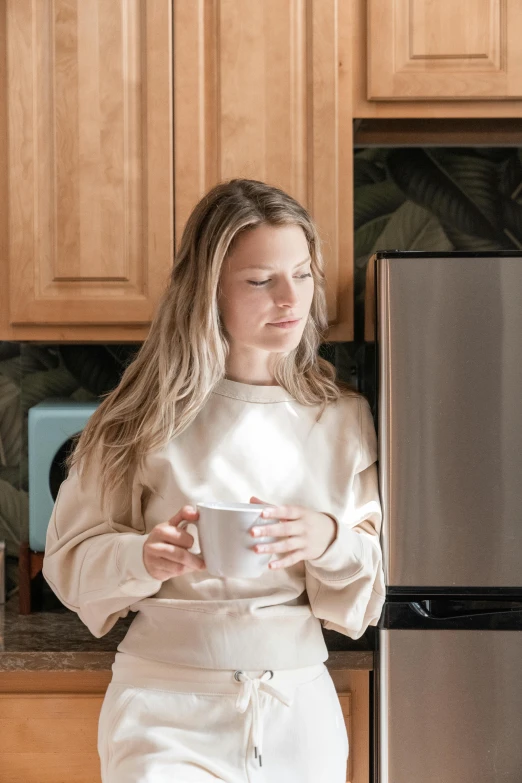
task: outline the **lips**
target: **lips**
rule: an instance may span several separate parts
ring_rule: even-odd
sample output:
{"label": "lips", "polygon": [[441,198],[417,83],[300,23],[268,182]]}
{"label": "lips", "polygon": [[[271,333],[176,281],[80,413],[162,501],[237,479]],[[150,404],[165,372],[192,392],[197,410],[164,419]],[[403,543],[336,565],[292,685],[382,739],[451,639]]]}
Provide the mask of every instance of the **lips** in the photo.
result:
{"label": "lips", "polygon": [[289,329],[293,328],[298,325],[300,319],[296,319],[294,320],[281,321],[277,322],[267,324],[270,325],[283,329]]}

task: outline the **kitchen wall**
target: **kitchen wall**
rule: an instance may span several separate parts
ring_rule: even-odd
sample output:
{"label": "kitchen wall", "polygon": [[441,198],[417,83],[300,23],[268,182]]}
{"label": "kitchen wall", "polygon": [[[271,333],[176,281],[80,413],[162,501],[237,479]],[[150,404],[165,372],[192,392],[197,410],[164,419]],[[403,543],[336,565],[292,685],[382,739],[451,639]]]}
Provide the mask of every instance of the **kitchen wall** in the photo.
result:
{"label": "kitchen wall", "polygon": [[[377,249],[458,250],[522,249],[522,149],[511,148],[375,147],[354,150],[355,177],[354,206],[355,230],[355,342],[323,345],[320,353],[336,366],[339,377],[349,380],[372,400],[374,392],[370,369],[374,347],[363,342],[365,272],[369,256]],[[139,345],[121,344],[70,345],[0,342],[0,539],[5,539],[7,548],[7,594],[11,594],[18,584],[17,565],[19,543],[28,539],[27,413],[31,406],[46,398],[64,397],[79,400],[94,400],[117,385],[126,364],[131,360]]]}

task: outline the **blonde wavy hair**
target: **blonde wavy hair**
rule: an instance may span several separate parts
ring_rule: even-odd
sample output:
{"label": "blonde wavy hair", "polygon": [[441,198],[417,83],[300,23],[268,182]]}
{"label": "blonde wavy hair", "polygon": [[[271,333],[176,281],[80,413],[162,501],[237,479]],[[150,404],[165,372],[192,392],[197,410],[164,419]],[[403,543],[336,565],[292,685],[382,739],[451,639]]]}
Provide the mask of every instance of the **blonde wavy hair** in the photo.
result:
{"label": "blonde wavy hair", "polygon": [[274,380],[302,404],[310,406],[321,404],[318,421],[326,406],[346,393],[356,393],[349,385],[337,380],[333,365],[318,355],[318,349],[328,326],[324,288],[325,282],[320,238],[309,214],[298,202],[279,188],[251,179],[233,179],[214,186],[196,205],[186,223],[167,287],[160,301],[148,335],[133,360],[126,368],[117,387],[106,395],[79,436],[66,461],[67,469],[89,462],[95,449],[101,504],[104,509],[117,494],[129,502],[134,473],[147,453],[161,447],[188,427],[203,407],[216,384],[225,377],[225,366],[229,345],[217,305],[222,265],[239,234],[265,223],[273,226],[298,225],[304,231],[310,252],[314,291],[310,312],[299,345],[290,352],[276,355],[273,366]]}

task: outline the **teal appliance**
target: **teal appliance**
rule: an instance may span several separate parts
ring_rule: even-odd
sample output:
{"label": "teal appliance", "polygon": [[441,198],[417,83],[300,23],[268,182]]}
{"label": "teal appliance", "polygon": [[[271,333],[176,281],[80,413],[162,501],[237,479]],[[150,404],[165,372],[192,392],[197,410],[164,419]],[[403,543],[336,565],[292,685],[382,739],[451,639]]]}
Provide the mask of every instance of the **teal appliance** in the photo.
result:
{"label": "teal appliance", "polygon": [[71,447],[74,436],[81,432],[92,414],[98,406],[100,402],[77,402],[73,400],[56,398],[43,401],[31,407],[28,413],[28,468],[29,490],[29,548],[36,552],[44,552],[47,528],[60,485],[66,476],[66,472],[64,462]]}

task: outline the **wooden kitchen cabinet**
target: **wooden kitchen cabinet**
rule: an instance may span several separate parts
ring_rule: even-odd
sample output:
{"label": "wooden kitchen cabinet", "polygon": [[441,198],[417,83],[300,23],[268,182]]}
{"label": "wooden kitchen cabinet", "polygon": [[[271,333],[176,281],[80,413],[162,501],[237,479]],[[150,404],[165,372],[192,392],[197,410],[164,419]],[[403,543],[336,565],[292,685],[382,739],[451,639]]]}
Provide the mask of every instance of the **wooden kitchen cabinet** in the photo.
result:
{"label": "wooden kitchen cabinet", "polygon": [[38,0],[6,0],[0,4],[2,52],[1,91],[6,97],[0,117],[7,129],[7,139],[0,133],[0,166],[7,176],[1,178],[6,217],[0,226],[2,247],[8,260],[0,269],[0,339],[81,339],[135,340],[145,336],[172,263],[173,241],[172,66],[172,0]]}
{"label": "wooden kitchen cabinet", "polygon": [[[1,779],[7,783],[56,783],[63,780],[69,783],[98,783],[100,779],[97,739],[98,719],[105,691],[111,676],[109,671],[15,671],[0,673],[0,761]],[[369,672],[362,670],[346,671],[331,671],[346,719],[351,750],[347,773],[347,783],[369,783]]]}
{"label": "wooden kitchen cabinet", "polygon": [[352,134],[350,37],[351,5],[337,0],[314,0],[313,4],[289,0],[113,0],[5,0],[0,5],[0,56],[0,90],[8,99],[0,104],[0,121],[8,131],[0,139],[0,241],[0,252],[8,263],[0,265],[0,339],[89,340],[139,341],[145,337],[172,264],[174,249],[190,211],[202,195],[217,182],[234,177],[256,178],[284,188],[310,210],[321,232],[326,266],[330,340],[353,339],[352,174]]}
{"label": "wooden kitchen cabinet", "polygon": [[398,117],[417,118],[428,117],[522,117],[522,3],[517,0],[385,0],[354,0],[353,48],[354,98],[354,117]]}

